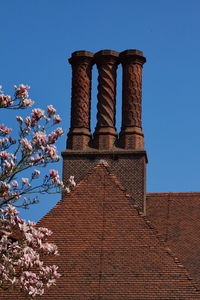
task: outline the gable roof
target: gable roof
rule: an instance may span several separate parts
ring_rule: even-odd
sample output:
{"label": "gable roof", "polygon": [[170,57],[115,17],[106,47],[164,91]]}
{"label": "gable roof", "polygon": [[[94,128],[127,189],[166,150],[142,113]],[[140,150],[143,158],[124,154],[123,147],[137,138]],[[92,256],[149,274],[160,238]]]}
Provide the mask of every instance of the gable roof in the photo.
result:
{"label": "gable roof", "polygon": [[196,192],[190,192],[186,193],[148,193],[146,198],[147,216],[159,235],[167,244],[170,248],[179,258],[195,280],[198,284],[200,289],[200,214],[200,193]]}
{"label": "gable roof", "polygon": [[[50,240],[56,243],[59,249],[60,256],[51,258],[49,262],[59,265],[62,276],[57,282],[56,286],[49,289],[41,298],[46,299],[54,298],[75,300],[98,299],[108,300],[137,299],[200,299],[200,295],[195,283],[186,270],[170,250],[156,235],[154,230],[144,216],[140,215],[135,207],[132,198],[125,191],[116,178],[105,164],[97,164],[77,186],[74,191],[64,197],[45,217],[40,220],[39,225],[50,228],[54,233]],[[13,293],[11,298],[7,296],[1,299],[13,299]],[[17,298],[15,293],[15,299],[23,299],[22,295]]]}

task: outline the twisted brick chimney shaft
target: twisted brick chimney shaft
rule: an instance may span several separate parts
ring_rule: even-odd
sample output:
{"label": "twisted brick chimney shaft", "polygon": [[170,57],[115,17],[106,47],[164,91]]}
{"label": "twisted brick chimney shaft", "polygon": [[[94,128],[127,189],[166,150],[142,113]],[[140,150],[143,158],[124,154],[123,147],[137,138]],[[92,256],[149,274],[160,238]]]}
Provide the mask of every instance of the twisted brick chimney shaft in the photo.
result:
{"label": "twisted brick chimney shaft", "polygon": [[142,108],[141,104],[142,100],[142,67],[146,60],[141,51],[135,50],[126,50],[120,54],[120,62],[122,63],[123,71],[122,109],[122,127],[121,129],[119,143],[122,148],[126,149],[143,150],[144,148],[144,136],[142,131],[141,122],[141,116]]}
{"label": "twisted brick chimney shaft", "polygon": [[69,61],[72,66],[72,94],[71,117],[71,127],[68,135],[68,139],[67,148],[75,150],[83,150],[87,148],[91,135],[90,129],[90,125],[91,89],[91,72],[93,60],[93,53],[86,51],[75,51]]}
{"label": "twisted brick chimney shaft", "polygon": [[115,126],[116,110],[116,73],[118,62],[119,53],[111,50],[104,50],[95,54],[94,58],[97,65],[98,70],[99,74],[98,79],[98,96],[97,94],[98,101],[97,110],[98,108],[97,119],[97,123],[96,128],[94,134],[94,147],[100,150],[103,149],[112,149],[114,144],[116,140],[117,134]]}
{"label": "twisted brick chimney shaft", "polygon": [[[120,53],[110,50],[103,50],[94,54],[87,51],[78,51],[73,53],[69,61],[72,66],[72,95],[71,118],[71,127],[68,136],[67,148],[74,150],[87,150],[91,148],[95,148],[99,150],[111,150],[119,148],[127,150],[144,150],[144,136],[142,131],[141,122],[142,81],[142,67],[146,60],[141,51],[137,50],[127,50]],[[91,70],[94,63],[97,65],[99,75],[98,78],[98,105],[97,122],[92,142],[90,128],[91,84]],[[119,63],[122,63],[123,73],[122,102],[122,122],[121,131],[119,135],[119,140],[117,140],[117,134],[115,126],[116,102],[116,71]]]}

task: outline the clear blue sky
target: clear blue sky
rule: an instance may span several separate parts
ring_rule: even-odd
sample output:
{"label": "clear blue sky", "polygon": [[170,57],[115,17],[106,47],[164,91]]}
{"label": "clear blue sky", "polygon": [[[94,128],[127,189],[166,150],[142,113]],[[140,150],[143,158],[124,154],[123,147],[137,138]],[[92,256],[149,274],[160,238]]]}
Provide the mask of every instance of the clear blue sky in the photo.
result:
{"label": "clear blue sky", "polygon": [[[31,87],[31,98],[35,100],[38,107],[44,107],[48,104],[54,104],[63,119],[63,127],[67,133],[69,125],[69,118],[71,90],[71,70],[67,60],[73,51],[80,50],[86,50],[94,52],[104,49],[112,49],[118,51],[122,51],[126,49],[137,49],[142,50],[147,58],[143,73],[143,128],[145,135],[145,143],[149,160],[147,176],[147,192],[200,191],[200,159],[199,155],[200,143],[199,131],[200,127],[200,34],[200,0],[143,0],[139,1],[131,0],[84,0],[0,0],[0,7],[1,14],[0,23],[0,82],[6,91],[10,92],[13,84],[28,83]],[[32,207],[28,213],[23,213],[24,217],[36,220],[46,213],[56,202],[61,197],[58,195],[53,197],[46,196],[38,206]],[[96,90],[93,90],[93,128],[95,124]],[[5,124],[11,118],[11,114],[4,111],[2,119]],[[59,144],[59,151],[65,150],[66,135]],[[118,107],[117,124],[119,130],[121,115]],[[119,91],[117,100],[119,108],[121,101],[121,96]]]}

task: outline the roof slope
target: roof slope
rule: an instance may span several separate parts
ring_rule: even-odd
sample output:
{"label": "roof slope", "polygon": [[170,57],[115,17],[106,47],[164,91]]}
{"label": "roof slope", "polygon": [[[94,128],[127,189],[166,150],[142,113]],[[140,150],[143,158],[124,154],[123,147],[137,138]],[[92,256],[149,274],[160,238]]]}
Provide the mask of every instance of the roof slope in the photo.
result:
{"label": "roof slope", "polygon": [[151,193],[147,194],[147,216],[155,228],[162,239],[167,242],[168,245],[179,258],[198,284],[200,289],[200,193],[190,193]]}
{"label": "roof slope", "polygon": [[[166,299],[200,299],[200,295],[196,288],[195,284],[183,266],[177,260],[163,242],[158,239],[154,231],[144,217],[138,214],[131,198],[125,192],[116,178],[109,171],[105,165],[99,164],[77,185],[75,190],[65,197],[40,221],[39,225],[52,229],[54,233],[51,238],[58,246],[61,255],[51,260],[60,267],[61,277],[58,281],[56,286],[51,288],[40,298],[45,299],[96,300],[100,300]],[[2,297],[2,299],[13,299],[13,297]],[[14,299],[23,299],[23,297],[16,298]]]}

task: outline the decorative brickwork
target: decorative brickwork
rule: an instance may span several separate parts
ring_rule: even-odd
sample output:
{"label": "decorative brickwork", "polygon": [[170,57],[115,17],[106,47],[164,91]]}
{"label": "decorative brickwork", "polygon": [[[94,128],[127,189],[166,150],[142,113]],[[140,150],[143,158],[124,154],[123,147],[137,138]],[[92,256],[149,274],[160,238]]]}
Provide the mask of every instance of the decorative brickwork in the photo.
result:
{"label": "decorative brickwork", "polygon": [[95,61],[97,65],[99,74],[98,81],[99,81],[98,88],[98,102],[97,109],[98,107],[97,120],[97,124],[94,135],[94,147],[100,150],[112,149],[116,139],[117,135],[115,127],[116,102],[116,71],[118,63],[118,59],[119,53],[111,50],[104,50],[95,54]]}
{"label": "decorative brickwork", "polygon": [[141,112],[142,90],[142,67],[146,60],[141,51],[135,50],[127,50],[119,54],[123,69],[123,75],[122,108],[122,128],[120,134],[120,144],[122,148],[140,150],[144,149],[144,145],[142,129],[141,124]]}
{"label": "decorative brickwork", "polygon": [[128,193],[133,196],[134,202],[142,212],[144,208],[144,203],[146,183],[146,176],[145,172],[146,168],[146,152],[137,151],[112,151],[112,153],[108,151],[97,151],[85,152],[65,151],[62,152],[63,160],[63,181],[66,182],[70,175],[75,176],[75,181],[80,182],[91,168],[98,162],[103,160],[109,164],[112,172],[118,177]]}
{"label": "decorative brickwork", "polygon": [[86,51],[78,51],[73,53],[69,61],[72,66],[72,94],[71,117],[71,127],[68,136],[68,142],[67,147],[70,149],[79,149],[79,150],[87,148],[91,136],[90,129],[90,114],[91,82],[91,72],[93,57],[93,53]]}

